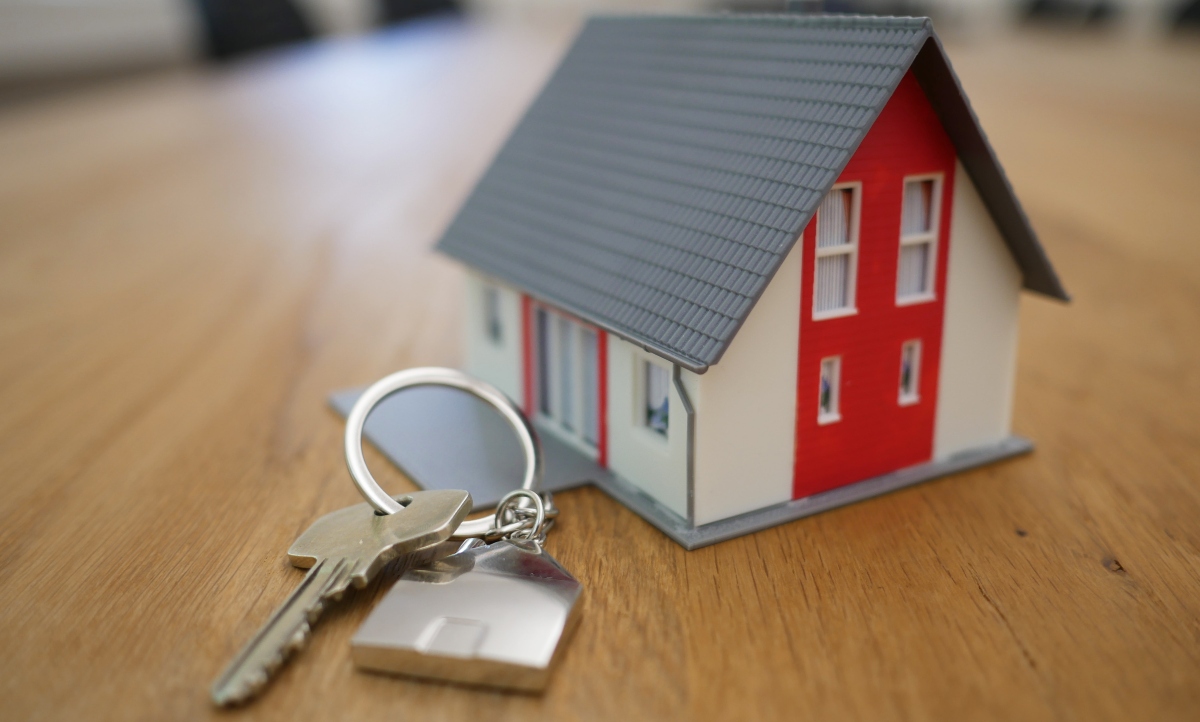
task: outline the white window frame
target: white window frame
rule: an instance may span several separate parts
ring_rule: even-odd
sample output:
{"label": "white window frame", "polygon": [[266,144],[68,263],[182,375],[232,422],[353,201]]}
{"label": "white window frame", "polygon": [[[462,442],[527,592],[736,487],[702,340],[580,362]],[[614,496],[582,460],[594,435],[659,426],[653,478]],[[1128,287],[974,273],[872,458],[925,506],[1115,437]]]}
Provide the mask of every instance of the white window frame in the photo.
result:
{"label": "white window frame", "polygon": [[[636,379],[634,386],[635,397],[633,406],[634,412],[633,426],[640,430],[644,436],[659,444],[667,444],[671,433],[671,393],[674,382],[672,367],[647,354],[637,353],[634,357],[634,364]],[[666,374],[667,386],[668,419],[665,431],[660,431],[650,426],[648,415],[649,385],[650,368],[656,368]]]}
{"label": "white window frame", "polygon": [[[923,349],[922,339],[913,339],[903,343],[901,347],[900,368],[900,382],[898,398],[899,405],[904,406],[917,404],[920,400],[920,384]],[[905,356],[910,348],[914,350],[911,377],[911,389],[906,389],[903,382],[903,372]]]}
{"label": "white window frame", "polygon": [[[905,176],[901,186],[901,214],[899,222],[899,245],[897,251],[896,306],[903,306],[930,302],[936,300],[936,278],[938,258],[938,246],[943,188],[943,173],[928,173],[915,175]],[[904,219],[903,214],[905,193],[909,183],[933,180],[930,215],[931,221],[929,232],[904,235]],[[927,261],[926,276],[928,289],[920,293],[900,295],[900,259],[905,247],[927,243],[930,248]]]}
{"label": "white window frame", "polygon": [[[820,225],[822,221],[820,210],[816,215],[817,231],[814,241],[815,252],[813,266],[813,280],[812,317],[815,321],[854,315],[858,312],[856,304],[857,278],[857,268],[861,214],[862,182],[849,182],[836,184],[829,191],[850,190],[852,198],[849,237],[850,242],[839,246],[819,247]],[[818,289],[818,260],[823,257],[848,254],[847,305],[841,308],[817,311]]]}
{"label": "white window frame", "polygon": [[[592,458],[598,458],[602,419],[599,412],[603,401],[599,398],[602,381],[599,377],[601,364],[598,357],[592,359],[596,376],[593,391],[597,396],[592,405],[596,439],[587,439],[585,412],[586,407],[584,374],[586,370],[584,333],[592,333],[596,341],[592,351],[599,352],[599,330],[551,307],[533,302],[530,307],[533,342],[534,411],[542,426]],[[572,365],[570,399],[564,399],[562,391],[563,354],[562,347],[563,342],[570,344],[569,355]],[[545,313],[547,320],[546,328],[548,338],[543,339],[538,319],[538,313]],[[548,368],[543,370],[541,361],[543,344],[548,344],[547,353]],[[548,399],[543,398],[543,373],[547,374]],[[564,419],[564,408],[571,414],[569,419]],[[565,340],[562,333],[564,327],[567,331]],[[543,407],[544,401],[549,413]]]}
{"label": "white window frame", "polygon": [[[840,411],[840,391],[842,371],[842,356],[836,356],[821,358],[818,376],[818,401],[817,408],[818,414],[817,421],[819,425],[824,425],[839,422],[842,418]],[[827,412],[822,406],[821,399],[821,382],[824,377],[827,364],[832,368],[831,397],[831,410]]]}

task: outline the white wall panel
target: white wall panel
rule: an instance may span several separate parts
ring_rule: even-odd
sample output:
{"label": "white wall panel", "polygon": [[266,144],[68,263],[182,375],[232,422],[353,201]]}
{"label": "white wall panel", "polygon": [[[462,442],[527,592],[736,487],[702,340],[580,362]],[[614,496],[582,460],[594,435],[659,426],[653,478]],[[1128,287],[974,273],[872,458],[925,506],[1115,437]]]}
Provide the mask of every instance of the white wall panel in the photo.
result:
{"label": "white wall panel", "polygon": [[934,459],[943,459],[961,450],[999,442],[1010,435],[1018,330],[1018,317],[1021,274],[970,179],[960,164],[956,167],[947,286],[934,449]]}
{"label": "white wall panel", "polygon": [[[465,338],[464,342],[466,371],[494,385],[520,404],[523,400],[523,382],[521,352],[521,296],[517,291],[471,271],[467,273],[464,319]],[[487,335],[484,291],[489,285],[498,289],[501,324],[501,339],[497,344]]]}
{"label": "white wall panel", "polygon": [[696,525],[706,523],[792,499],[795,434],[795,411],[800,319],[801,243],[794,247],[719,363],[695,379],[697,389],[692,400],[697,409],[694,508]]}
{"label": "white wall panel", "polygon": [[682,517],[687,517],[687,421],[682,400],[672,383],[669,393],[669,424],[666,438],[643,426],[643,390],[640,379],[642,364],[650,359],[670,370],[672,365],[610,334],[608,340],[608,468]]}

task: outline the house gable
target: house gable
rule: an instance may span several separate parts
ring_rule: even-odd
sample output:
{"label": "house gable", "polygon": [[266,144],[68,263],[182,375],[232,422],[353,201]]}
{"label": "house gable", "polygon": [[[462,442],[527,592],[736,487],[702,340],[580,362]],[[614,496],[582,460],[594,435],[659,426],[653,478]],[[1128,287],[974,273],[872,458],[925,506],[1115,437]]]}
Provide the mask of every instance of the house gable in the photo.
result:
{"label": "house gable", "polygon": [[[956,150],[912,71],[907,73],[837,181],[855,184],[860,197],[854,313],[823,319],[814,309],[814,294],[818,216],[803,232],[803,271],[800,299],[800,348],[796,399],[795,498],[799,498],[930,460],[932,456],[948,260],[952,253],[950,234],[956,181]],[[933,293],[914,302],[897,299],[905,181],[918,178],[933,180],[936,196],[930,204],[936,215],[929,287]],[[823,360],[833,358],[840,360],[838,422],[822,422],[819,406],[820,373]],[[907,403],[900,399],[901,353],[905,342],[920,344],[920,361],[915,384],[917,396]]]}

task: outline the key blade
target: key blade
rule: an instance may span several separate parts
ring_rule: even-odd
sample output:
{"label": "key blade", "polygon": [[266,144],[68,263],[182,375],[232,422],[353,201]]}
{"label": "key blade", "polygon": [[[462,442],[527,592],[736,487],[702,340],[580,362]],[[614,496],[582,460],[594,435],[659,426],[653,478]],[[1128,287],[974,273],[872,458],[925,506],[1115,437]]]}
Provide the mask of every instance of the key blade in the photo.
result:
{"label": "key blade", "polygon": [[311,626],[322,611],[327,591],[340,583],[344,584],[348,573],[348,565],[345,559],[322,560],[313,566],[300,585],[278,609],[254,637],[246,644],[213,684],[211,694],[213,701],[219,706],[230,706],[248,701],[264,688],[273,672],[281,666],[291,654],[304,646],[311,632]]}

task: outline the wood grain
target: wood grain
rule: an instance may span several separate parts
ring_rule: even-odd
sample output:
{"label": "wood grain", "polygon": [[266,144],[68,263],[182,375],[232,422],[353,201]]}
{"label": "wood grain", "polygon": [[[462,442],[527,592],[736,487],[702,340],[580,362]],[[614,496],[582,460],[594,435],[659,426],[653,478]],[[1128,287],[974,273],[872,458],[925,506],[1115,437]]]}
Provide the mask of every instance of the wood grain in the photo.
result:
{"label": "wood grain", "polygon": [[[569,33],[441,24],[382,38],[335,43],[219,71],[183,73],[7,110],[0,118],[0,713],[3,719],[199,719],[220,716],[206,697],[213,676],[303,574],[286,563],[286,546],[318,515],[358,501],[339,456],[341,424],[323,405],[326,392],[410,365],[457,362],[461,271],[428,249],[556,61]],[[1024,303],[1015,427],[1039,444],[1033,456],[917,487],[689,554],[594,489],[561,494],[563,521],[548,548],[587,585],[585,619],[551,687],[542,698],[475,690],[356,673],[347,641],[383,588],[359,592],[321,621],[312,643],[259,702],[228,717],[271,720],[316,719],[1196,719],[1200,705],[1200,388],[1200,83],[1200,56],[1192,47],[1122,45],[1108,40],[1032,37],[949,48],[980,115],[1075,301],[1069,307],[1029,297]],[[407,483],[372,453],[368,461],[391,489]]]}

